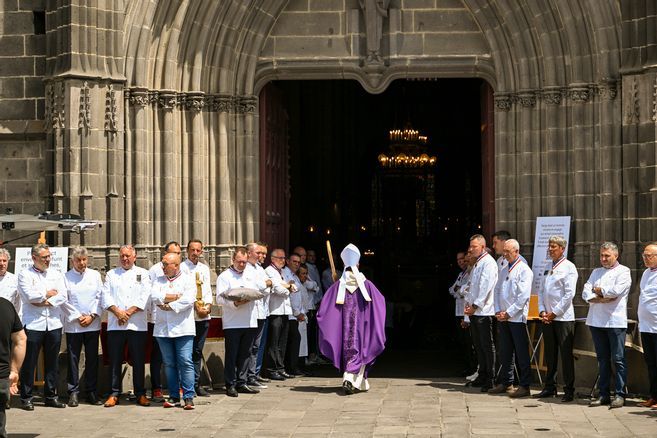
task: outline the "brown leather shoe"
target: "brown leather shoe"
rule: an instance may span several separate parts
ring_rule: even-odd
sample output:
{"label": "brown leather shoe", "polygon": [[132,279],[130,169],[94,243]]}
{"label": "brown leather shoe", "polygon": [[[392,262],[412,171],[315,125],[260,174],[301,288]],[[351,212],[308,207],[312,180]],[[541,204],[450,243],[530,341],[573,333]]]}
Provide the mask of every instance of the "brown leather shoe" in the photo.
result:
{"label": "brown leather shoe", "polygon": [[113,407],[118,404],[119,404],[119,398],[115,396],[110,396],[104,404],[104,407]]}
{"label": "brown leather shoe", "polygon": [[141,406],[150,406],[150,402],[146,396],[144,395],[140,395],[137,400],[137,404]]}
{"label": "brown leather shoe", "polygon": [[520,386],[515,391],[510,393],[508,397],[514,398],[518,398],[527,397],[531,395],[530,389],[529,388]]}
{"label": "brown leather shoe", "polygon": [[657,400],[652,399],[652,398],[636,404],[639,407],[652,407],[656,405],[657,405]]}
{"label": "brown leather shoe", "polygon": [[509,390],[513,390],[513,387],[502,384],[497,384],[497,385],[487,391],[488,394],[502,394],[508,392]]}

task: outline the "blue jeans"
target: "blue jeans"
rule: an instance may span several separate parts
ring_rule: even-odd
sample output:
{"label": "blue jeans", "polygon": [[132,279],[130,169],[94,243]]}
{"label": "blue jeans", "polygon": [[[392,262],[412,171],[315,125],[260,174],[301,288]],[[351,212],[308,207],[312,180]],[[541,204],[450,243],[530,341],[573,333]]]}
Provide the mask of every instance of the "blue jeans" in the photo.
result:
{"label": "blue jeans", "polygon": [[208,319],[203,321],[196,321],[196,335],[194,338],[192,355],[194,366],[194,376],[195,388],[199,385],[200,376],[202,367],[203,350],[209,328],[210,322]]}
{"label": "blue jeans", "polygon": [[615,368],[615,394],[626,398],[625,388],[627,377],[627,370],[624,347],[626,332],[626,328],[607,328],[589,327],[595,347],[599,370],[599,377],[598,386],[601,397],[610,397],[610,391],[611,363],[613,361]]}
{"label": "blue jeans", "polygon": [[162,354],[169,393],[169,397],[175,400],[180,400],[179,391],[182,386],[183,392],[183,399],[189,399],[194,398],[195,394],[194,387],[194,367],[192,357],[192,353],[194,336],[190,335],[173,338],[156,337]]}

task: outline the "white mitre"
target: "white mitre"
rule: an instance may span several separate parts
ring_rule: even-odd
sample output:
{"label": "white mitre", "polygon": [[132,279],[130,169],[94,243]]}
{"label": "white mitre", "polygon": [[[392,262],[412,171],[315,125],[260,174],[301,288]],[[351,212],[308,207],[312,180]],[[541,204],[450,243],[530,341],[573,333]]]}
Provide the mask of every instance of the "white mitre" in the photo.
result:
{"label": "white mitre", "polygon": [[[361,255],[359,250],[354,244],[350,244],[345,247],[341,253],[341,258],[344,264],[344,269],[341,277],[339,281],[338,292],[336,300],[336,304],[344,304],[346,290],[349,289],[352,294],[354,290],[355,292],[354,281],[360,290],[363,297],[366,301],[372,301],[365,286],[365,276],[361,273],[359,271],[357,266]],[[351,267],[351,271],[346,269]]]}

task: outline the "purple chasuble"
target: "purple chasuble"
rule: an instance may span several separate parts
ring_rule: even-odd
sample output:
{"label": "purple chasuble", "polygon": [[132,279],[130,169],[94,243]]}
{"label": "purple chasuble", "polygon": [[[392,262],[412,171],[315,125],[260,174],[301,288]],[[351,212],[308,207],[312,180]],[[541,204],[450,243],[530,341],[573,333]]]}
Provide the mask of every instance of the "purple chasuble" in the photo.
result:
{"label": "purple chasuble", "polygon": [[319,349],[322,354],[332,361],[333,365],[342,372],[358,373],[362,365],[366,366],[365,378],[369,369],[378,355],[382,353],[385,347],[385,322],[386,308],[385,299],[372,282],[366,280],[365,285],[372,301],[366,302],[358,288],[352,293],[346,290],[344,304],[336,304],[339,282],[335,282],[326,292],[323,297],[317,315],[319,334]]}

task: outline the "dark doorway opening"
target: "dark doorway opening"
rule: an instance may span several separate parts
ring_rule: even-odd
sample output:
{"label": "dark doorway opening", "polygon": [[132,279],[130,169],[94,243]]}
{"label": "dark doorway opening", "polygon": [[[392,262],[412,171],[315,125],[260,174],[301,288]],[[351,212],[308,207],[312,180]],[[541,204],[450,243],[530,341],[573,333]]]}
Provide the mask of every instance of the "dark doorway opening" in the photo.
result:
{"label": "dark doorway opening", "polygon": [[[491,94],[486,83],[478,79],[441,79],[428,81],[396,80],[381,95],[368,94],[356,81],[278,81],[268,84],[267,89],[277,89],[287,116],[287,138],[289,162],[289,193],[289,248],[300,245],[317,250],[320,270],[327,266],[325,241],[329,239],[336,254],[350,241],[362,250],[361,266],[366,275],[377,284],[390,304],[392,327],[388,346],[393,349],[444,349],[452,347],[455,334],[454,301],[446,291],[458,272],[454,259],[456,252],[466,249],[469,236],[486,228],[482,221],[493,216],[483,188],[491,187],[493,175],[481,164],[488,164],[484,133],[487,129],[485,108]],[[410,127],[428,138],[428,154],[438,157],[436,167],[426,172],[401,174],[392,177],[382,171],[378,157],[389,149],[391,130],[402,130]]]}

